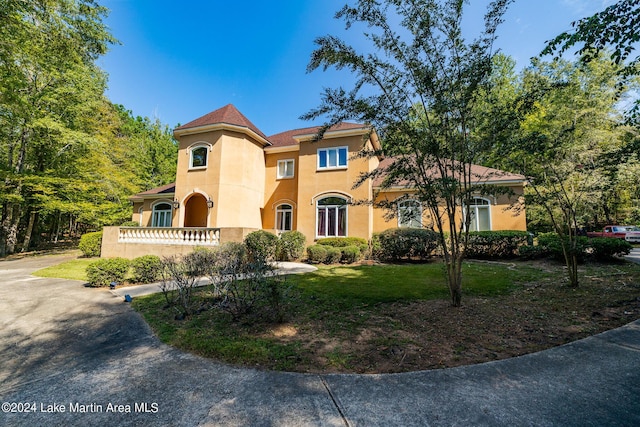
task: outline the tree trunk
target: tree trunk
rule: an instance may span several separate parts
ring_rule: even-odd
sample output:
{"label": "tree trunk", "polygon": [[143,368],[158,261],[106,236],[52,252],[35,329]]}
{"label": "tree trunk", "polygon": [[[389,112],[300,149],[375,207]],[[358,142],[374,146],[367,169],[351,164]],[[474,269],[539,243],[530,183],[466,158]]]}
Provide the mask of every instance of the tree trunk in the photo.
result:
{"label": "tree trunk", "polygon": [[29,250],[30,245],[35,223],[37,216],[37,211],[31,211],[29,215],[29,222],[26,231],[25,236],[21,250],[21,252],[25,252]]}
{"label": "tree trunk", "polygon": [[462,259],[458,256],[452,256],[449,260],[445,261],[446,274],[451,300],[452,307],[461,307],[462,289]]}
{"label": "tree trunk", "polygon": [[6,203],[3,207],[3,212],[7,212],[0,225],[0,255],[2,257],[13,254],[15,251],[17,240],[18,229],[20,217],[20,207],[19,203]]}

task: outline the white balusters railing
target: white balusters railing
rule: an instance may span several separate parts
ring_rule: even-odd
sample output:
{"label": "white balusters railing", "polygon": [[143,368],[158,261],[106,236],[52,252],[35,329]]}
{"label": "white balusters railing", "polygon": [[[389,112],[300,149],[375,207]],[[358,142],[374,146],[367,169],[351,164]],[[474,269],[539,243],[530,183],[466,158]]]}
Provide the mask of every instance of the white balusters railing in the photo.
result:
{"label": "white balusters railing", "polygon": [[124,243],[155,244],[163,244],[213,246],[219,244],[220,233],[220,229],[216,228],[181,228],[147,227],[120,227],[119,232],[118,241]]}

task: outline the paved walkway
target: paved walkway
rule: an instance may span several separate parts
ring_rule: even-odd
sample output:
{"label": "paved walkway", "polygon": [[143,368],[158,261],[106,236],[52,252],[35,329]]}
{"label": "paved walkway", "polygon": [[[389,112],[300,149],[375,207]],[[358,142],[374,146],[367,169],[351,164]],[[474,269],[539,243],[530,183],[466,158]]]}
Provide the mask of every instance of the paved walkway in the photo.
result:
{"label": "paved walkway", "polygon": [[32,277],[31,271],[59,262],[59,256],[0,262],[0,404],[0,425],[24,426],[398,426],[640,426],[640,322],[564,346],[518,358],[460,368],[387,375],[318,375],[270,372],[235,368],[181,352],[159,342],[138,314],[107,290],[84,288],[82,282]]}

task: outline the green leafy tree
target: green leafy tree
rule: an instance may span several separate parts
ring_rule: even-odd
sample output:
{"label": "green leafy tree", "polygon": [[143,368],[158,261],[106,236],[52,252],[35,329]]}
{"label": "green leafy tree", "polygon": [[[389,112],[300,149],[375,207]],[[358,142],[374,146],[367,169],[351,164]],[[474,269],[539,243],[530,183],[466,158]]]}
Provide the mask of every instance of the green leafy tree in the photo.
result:
{"label": "green leafy tree", "polygon": [[[333,35],[318,38],[308,69],[327,68],[346,69],[356,77],[352,89],[326,89],[320,106],[302,117],[307,119],[328,116],[329,125],[344,120],[356,120],[374,125],[382,140],[384,153],[362,153],[371,156],[381,154],[394,159],[385,169],[383,187],[409,183],[416,191],[415,197],[428,207],[434,226],[438,230],[452,306],[460,306],[462,294],[462,264],[471,216],[463,208],[474,192],[473,183],[482,177],[473,176],[471,166],[487,148],[474,134],[478,121],[475,108],[482,88],[489,84],[493,43],[496,37],[496,31],[510,0],[495,0],[488,6],[484,29],[477,39],[467,42],[462,35],[462,19],[466,1],[406,0],[391,0],[381,1],[359,0],[353,7],[345,6],[335,16],[345,21],[348,30],[356,25],[366,26],[364,34],[367,44],[358,39],[359,50]],[[382,171],[377,171],[359,178],[358,186]]]}
{"label": "green leafy tree", "polygon": [[[588,62],[597,57],[604,51],[610,51],[614,62],[620,66],[619,74],[626,77],[639,75],[640,66],[640,57],[633,54],[640,42],[640,0],[620,0],[597,13],[571,23],[573,29],[562,33],[547,43],[541,55],[554,54],[559,55],[575,46],[579,46],[577,53],[583,62]],[[631,111],[631,119],[637,123],[640,106],[640,100],[636,100],[635,106]]]}
{"label": "green leafy tree", "polygon": [[578,230],[603,207],[601,201],[614,184],[615,176],[607,170],[612,155],[624,145],[625,129],[619,125],[622,119],[617,109],[619,75],[615,64],[605,58],[597,58],[586,64],[558,60],[548,63],[535,60],[532,66],[524,72],[516,100],[509,112],[502,117],[501,139],[494,142],[495,157],[500,159],[499,166],[514,170],[529,178],[527,207],[536,206],[543,210],[553,229],[560,237],[560,242],[567,267],[570,286],[578,286],[577,262],[581,252],[578,243]]}

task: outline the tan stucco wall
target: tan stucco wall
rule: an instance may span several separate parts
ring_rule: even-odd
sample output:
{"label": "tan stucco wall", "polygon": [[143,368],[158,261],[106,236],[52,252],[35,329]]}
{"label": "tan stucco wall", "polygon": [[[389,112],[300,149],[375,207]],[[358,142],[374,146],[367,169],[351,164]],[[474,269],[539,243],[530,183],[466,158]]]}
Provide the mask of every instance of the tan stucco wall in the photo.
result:
{"label": "tan stucco wall", "polygon": [[[301,143],[298,160],[298,165],[299,176],[297,204],[297,229],[305,235],[309,246],[316,240],[316,203],[318,199],[333,194],[340,195],[350,198],[354,201],[366,200],[370,198],[370,185],[364,184],[355,189],[353,187],[362,172],[366,172],[377,166],[377,159],[352,159],[353,155],[361,150],[363,146],[363,138],[359,135],[340,138],[333,138],[315,142],[306,141]],[[350,205],[347,209],[347,235],[351,237],[361,237],[369,240],[373,229],[372,218],[372,207],[368,205]],[[327,170],[317,170],[317,150],[321,148],[336,147],[347,146],[349,150],[347,169]]]}
{"label": "tan stucco wall", "polygon": [[[262,213],[262,228],[266,230],[275,230],[276,212],[277,206],[283,204],[290,204],[293,208],[293,220],[292,229],[297,230],[297,217],[298,209],[297,198],[300,176],[299,167],[298,150],[294,151],[281,153],[265,153],[266,176],[265,185],[265,204]],[[277,165],[279,160],[287,160],[294,159],[294,177],[277,179]],[[304,179],[302,184],[304,186]]]}
{"label": "tan stucco wall", "polygon": [[[198,246],[194,245],[159,245],[135,243],[118,243],[119,227],[104,227],[101,250],[101,257],[106,258],[123,257],[121,258],[133,259],[145,255],[156,255],[162,257],[179,256],[187,254],[193,251]],[[220,231],[220,242],[242,242],[247,234],[257,229],[245,228],[222,228]]]}
{"label": "tan stucco wall", "polygon": [[[526,231],[526,216],[522,200],[523,188],[521,185],[509,187],[512,193],[511,195],[503,194],[495,197],[491,196],[479,196],[487,199],[491,201],[490,209],[492,231],[504,230],[515,230]],[[391,219],[384,219],[386,211],[380,208],[374,209],[374,232],[381,232],[387,229],[398,227],[398,221],[396,213]],[[404,196],[406,194],[411,195],[412,191],[381,191],[376,197],[376,203],[383,200],[392,201]],[[426,228],[432,225],[428,208],[423,206],[423,223]],[[443,220],[446,224],[447,218],[445,214]]]}
{"label": "tan stucco wall", "polygon": [[[184,203],[193,193],[200,193],[206,200],[211,199],[215,204],[209,211],[207,227],[239,227],[260,228],[262,224],[260,210],[263,206],[264,198],[265,170],[263,146],[243,134],[235,132],[219,130],[200,134],[180,136],[176,183],[176,197],[181,203],[180,212],[174,216],[173,226],[180,227],[184,225],[185,215]],[[188,148],[200,142],[211,144],[206,169],[189,170],[190,155]]]}

